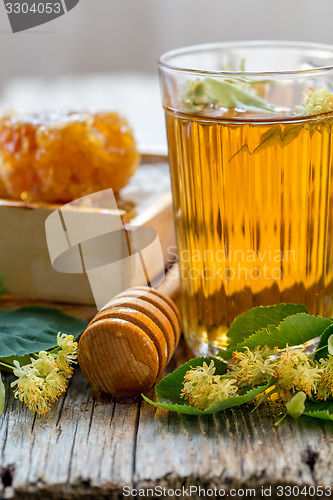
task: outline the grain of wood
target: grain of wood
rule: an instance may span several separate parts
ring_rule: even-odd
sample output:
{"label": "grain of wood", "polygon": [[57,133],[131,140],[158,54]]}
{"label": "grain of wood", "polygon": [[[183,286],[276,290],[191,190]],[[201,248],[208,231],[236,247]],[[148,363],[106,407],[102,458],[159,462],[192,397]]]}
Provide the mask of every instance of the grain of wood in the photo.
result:
{"label": "grain of wood", "polygon": [[[228,492],[233,488],[255,488],[259,496],[261,486],[288,485],[312,485],[333,486],[333,423],[303,417],[296,422],[286,418],[278,428],[273,425],[279,417],[283,407],[276,404],[265,404],[251,414],[251,405],[204,417],[180,415],[155,408],[144,402],[126,405],[110,400],[94,400],[88,383],[78,368],[70,382],[69,390],[53,406],[52,411],[43,416],[35,416],[14,399],[10,386],[13,376],[3,375],[7,393],[5,412],[0,418],[0,462],[2,473],[2,498],[23,499],[70,499],[123,498],[122,491],[124,486],[139,488],[160,486],[170,488],[193,485],[223,488]],[[182,343],[171,364],[173,370],[184,358],[185,348]],[[81,311],[81,317],[91,318],[93,310]],[[192,498],[200,498],[193,493]]]}
{"label": "grain of wood", "polygon": [[136,404],[124,405],[110,401],[93,401],[90,386],[78,369],[72,380],[68,391],[47,415],[35,417],[13,398],[9,386],[12,376],[4,376],[8,395],[5,412],[0,421],[1,457],[2,470],[14,463],[11,486],[4,488],[5,498],[61,499],[122,498],[122,487],[127,486],[141,488],[159,485],[169,488],[199,484],[203,487],[236,488],[257,488],[280,484],[311,485],[332,485],[332,424],[303,418],[296,423],[289,419],[276,428],[272,424],[278,417],[279,407],[267,405],[252,414],[244,407],[205,417],[194,417],[175,414],[152,407],[144,402]]}

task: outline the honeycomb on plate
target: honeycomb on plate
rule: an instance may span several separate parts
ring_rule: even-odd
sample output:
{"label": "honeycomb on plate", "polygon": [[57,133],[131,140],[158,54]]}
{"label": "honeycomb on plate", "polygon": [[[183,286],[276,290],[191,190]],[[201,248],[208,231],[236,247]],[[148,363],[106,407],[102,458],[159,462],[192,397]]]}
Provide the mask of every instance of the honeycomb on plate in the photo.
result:
{"label": "honeycomb on plate", "polygon": [[0,197],[19,200],[64,203],[104,189],[112,188],[116,194],[126,184],[137,168],[139,161],[139,155],[133,135],[126,119],[115,112],[100,112],[92,113],[84,111],[80,112],[28,114],[30,115],[8,114],[0,118]]}

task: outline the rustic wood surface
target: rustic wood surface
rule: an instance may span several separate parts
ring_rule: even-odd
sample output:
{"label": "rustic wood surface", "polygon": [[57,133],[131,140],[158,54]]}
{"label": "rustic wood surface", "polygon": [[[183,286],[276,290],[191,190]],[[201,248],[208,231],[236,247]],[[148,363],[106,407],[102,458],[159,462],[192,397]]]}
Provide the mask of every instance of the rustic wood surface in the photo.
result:
{"label": "rustic wood surface", "polygon": [[[287,418],[277,428],[273,425],[281,413],[283,406],[266,404],[251,414],[251,407],[237,408],[206,417],[194,417],[176,414],[155,408],[144,402],[126,405],[108,399],[94,400],[89,385],[78,368],[70,382],[68,392],[54,405],[52,411],[43,416],[35,416],[14,399],[10,386],[13,376],[3,375],[7,391],[5,412],[0,418],[1,465],[2,499],[67,499],[123,498],[123,487],[142,488],[159,486],[170,488],[197,486],[208,488],[224,488],[229,495],[233,488],[256,488],[256,498],[261,498],[261,488],[273,486],[271,498],[277,498],[275,485],[333,486],[333,423],[303,417],[297,422]],[[66,306],[67,312],[88,318],[94,316],[95,308],[78,308]],[[182,343],[170,365],[172,370],[188,355]],[[0,306],[7,309],[16,305],[7,301]],[[194,492],[191,498],[200,498]]]}

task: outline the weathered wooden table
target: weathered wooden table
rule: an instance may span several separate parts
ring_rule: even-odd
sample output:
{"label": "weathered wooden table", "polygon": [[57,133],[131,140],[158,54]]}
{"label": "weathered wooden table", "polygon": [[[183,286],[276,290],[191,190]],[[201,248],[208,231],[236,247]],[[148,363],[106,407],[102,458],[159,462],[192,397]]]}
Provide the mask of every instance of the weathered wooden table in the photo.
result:
{"label": "weathered wooden table", "polygon": [[[264,404],[257,411],[250,413],[251,407],[237,408],[206,417],[194,417],[175,414],[155,408],[144,402],[128,405],[116,403],[109,400],[93,400],[89,384],[78,368],[70,382],[69,391],[54,405],[51,412],[43,416],[35,416],[14,399],[10,387],[12,376],[4,375],[8,395],[4,414],[0,418],[2,498],[45,499],[66,499],[125,498],[141,488],[157,488],[146,493],[148,497],[185,498],[199,498],[207,496],[223,497],[223,489],[226,496],[237,498],[317,498],[330,498],[329,490],[324,488],[322,497],[317,486],[333,486],[333,423],[303,417],[297,422],[287,418],[276,428],[274,424],[282,410],[278,405]],[[68,305],[65,310],[87,317],[94,315],[93,309],[72,310]],[[183,344],[176,354],[172,369],[185,357]],[[287,485],[300,487],[293,490],[281,489]],[[199,486],[206,491],[198,491]]]}

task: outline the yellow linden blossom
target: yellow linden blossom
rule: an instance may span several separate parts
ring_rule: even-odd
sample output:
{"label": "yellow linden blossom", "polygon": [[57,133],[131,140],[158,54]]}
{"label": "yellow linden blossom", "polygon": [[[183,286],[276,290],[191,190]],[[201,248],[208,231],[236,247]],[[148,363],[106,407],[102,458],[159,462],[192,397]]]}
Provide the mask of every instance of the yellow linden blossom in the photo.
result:
{"label": "yellow linden blossom", "polygon": [[181,397],[188,399],[189,403],[196,408],[203,409],[207,408],[218,401],[220,401],[236,395],[237,391],[236,381],[233,379],[224,379],[217,375],[214,375],[216,368],[213,359],[208,366],[205,361],[202,366],[198,366],[188,371],[184,377],[184,386],[181,392]]}
{"label": "yellow linden blossom", "polygon": [[190,392],[194,388],[197,394],[201,393],[203,394],[211,385],[216,368],[215,367],[213,359],[208,367],[206,362],[203,363],[203,366],[198,366],[186,372],[184,379],[185,380],[184,387],[182,392],[185,394]]}
{"label": "yellow linden blossom", "polygon": [[16,360],[13,362],[16,368],[12,372],[19,378],[10,385],[13,387],[17,386],[16,390],[14,390],[14,396],[26,405],[28,409],[40,414],[46,413],[51,408],[48,401],[44,394],[45,381],[41,378],[37,376],[39,371],[31,365],[28,365],[21,367],[18,361]]}
{"label": "yellow linden blossom", "polygon": [[57,353],[56,362],[59,368],[64,374],[68,379],[71,375],[72,375],[74,370],[69,363],[77,361],[70,359],[71,354],[70,356],[65,352],[61,350]]}
{"label": "yellow linden blossom", "polygon": [[288,345],[286,349],[279,357],[276,364],[275,375],[278,380],[278,383],[282,390],[299,391],[304,391],[309,397],[313,393],[317,393],[317,385],[321,378],[323,370],[316,364],[310,361],[307,355],[302,347],[296,348],[290,348]]}
{"label": "yellow linden blossom", "polygon": [[21,367],[17,360],[13,361],[15,366],[14,374],[19,378],[12,383],[12,387],[17,386],[17,388],[14,392],[14,396],[24,403],[29,409],[39,414],[43,414],[50,410],[50,402],[57,400],[60,394],[66,390],[67,384],[66,376],[60,371],[54,357],[45,351],[41,351],[36,359],[32,359],[31,364]]}
{"label": "yellow linden blossom", "polygon": [[322,371],[321,377],[318,383],[317,390],[317,398],[325,400],[328,398],[333,396],[333,356],[329,354],[327,359],[320,359],[320,367]]}
{"label": "yellow linden blossom", "polygon": [[76,358],[76,354],[78,343],[74,341],[74,336],[72,335],[61,334],[61,332],[60,331],[57,335],[57,344],[62,350],[68,354],[75,355]]}
{"label": "yellow linden blossom", "polygon": [[57,343],[60,348],[59,352],[58,350],[56,361],[59,368],[67,377],[71,376],[73,372],[73,368],[71,367],[71,363],[76,363],[77,357],[77,349],[78,343],[73,341],[74,337],[71,335],[69,335],[58,333],[57,338]]}
{"label": "yellow linden blossom", "polygon": [[206,409],[215,403],[237,395],[238,388],[243,385],[253,386],[266,383],[273,377],[276,389],[275,393],[279,390],[295,392],[302,395],[292,401],[297,402],[297,412],[301,406],[298,399],[305,399],[305,395],[319,399],[324,400],[333,396],[333,355],[329,354],[327,358],[322,359],[318,362],[310,359],[305,351],[305,347],[291,347],[287,345],[285,349],[281,350],[277,356],[278,348],[262,347],[258,346],[251,350],[246,346],[243,352],[233,352],[233,362],[227,374],[221,376],[215,375],[216,369],[213,359],[208,366],[205,361],[202,366],[198,366],[186,372],[180,397],[186,398],[191,406],[201,409]]}
{"label": "yellow linden blossom", "polygon": [[211,386],[211,392],[208,398],[209,406],[219,401],[222,401],[230,397],[237,395],[238,388],[235,380],[231,378],[224,379],[218,376],[214,376],[213,382]]}
{"label": "yellow linden blossom", "polygon": [[46,377],[45,382],[45,395],[51,402],[55,402],[62,393],[66,391],[67,387],[67,377],[62,373],[58,371],[58,368],[54,368]]}
{"label": "yellow linden blossom", "polygon": [[56,354],[49,353],[45,351],[41,351],[36,359],[31,358],[31,363],[21,367],[17,360],[14,361],[15,368],[12,372],[19,378],[11,384],[14,388],[14,396],[24,403],[29,409],[39,414],[43,414],[50,410],[50,403],[56,401],[61,394],[66,390],[68,379],[73,373],[70,363],[76,362],[77,354],[77,342],[73,342],[75,337],[59,333],[57,337],[57,342],[60,349]]}
{"label": "yellow linden blossom", "polygon": [[256,385],[267,383],[270,378],[274,375],[276,363],[271,357],[276,354],[277,349],[272,349],[267,346],[262,347],[258,346],[252,351],[246,346],[244,352],[239,352],[235,351],[233,354],[233,374],[237,381],[238,385],[245,383],[247,384]]}
{"label": "yellow linden blossom", "polygon": [[327,88],[317,89],[310,88],[309,93],[304,93],[302,110],[300,114],[303,115],[315,115],[319,114],[326,113],[333,111],[333,96],[331,92]]}
{"label": "yellow linden blossom", "polygon": [[39,375],[45,376],[49,374],[53,369],[57,368],[57,364],[55,358],[50,354],[45,351],[41,351],[38,356],[38,359],[31,359],[33,366],[39,373]]}

